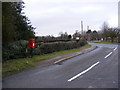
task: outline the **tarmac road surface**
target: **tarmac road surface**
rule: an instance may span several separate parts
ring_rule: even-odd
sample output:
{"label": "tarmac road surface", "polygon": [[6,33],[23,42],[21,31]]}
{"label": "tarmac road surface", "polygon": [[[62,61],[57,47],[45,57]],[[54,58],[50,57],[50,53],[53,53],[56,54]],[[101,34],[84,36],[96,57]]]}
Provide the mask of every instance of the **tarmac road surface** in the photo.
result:
{"label": "tarmac road surface", "polygon": [[99,47],[94,50],[89,52],[69,59],[57,64],[49,65],[51,66],[41,67],[37,67],[33,69],[25,71],[22,72],[14,75],[9,76],[3,79],[3,88],[118,88],[118,45],[106,44],[100,44],[90,43],[90,44],[98,46]]}

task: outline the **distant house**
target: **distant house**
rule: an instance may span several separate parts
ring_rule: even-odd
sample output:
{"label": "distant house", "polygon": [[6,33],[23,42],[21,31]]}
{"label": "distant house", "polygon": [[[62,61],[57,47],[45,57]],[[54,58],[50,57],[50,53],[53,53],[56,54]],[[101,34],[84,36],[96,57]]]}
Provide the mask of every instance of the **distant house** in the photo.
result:
{"label": "distant house", "polygon": [[86,33],[85,38],[87,41],[91,41],[92,39],[92,38],[91,34],[87,34]]}

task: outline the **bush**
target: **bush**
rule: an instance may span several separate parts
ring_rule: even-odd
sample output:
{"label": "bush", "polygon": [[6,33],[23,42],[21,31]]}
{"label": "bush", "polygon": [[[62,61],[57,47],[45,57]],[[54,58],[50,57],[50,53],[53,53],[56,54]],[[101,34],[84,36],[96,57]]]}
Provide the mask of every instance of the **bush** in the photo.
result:
{"label": "bush", "polygon": [[2,57],[4,61],[11,59],[20,58],[20,57],[24,57],[25,53],[25,48],[28,42],[29,41],[21,40],[10,44],[6,47],[3,46],[2,51]]}

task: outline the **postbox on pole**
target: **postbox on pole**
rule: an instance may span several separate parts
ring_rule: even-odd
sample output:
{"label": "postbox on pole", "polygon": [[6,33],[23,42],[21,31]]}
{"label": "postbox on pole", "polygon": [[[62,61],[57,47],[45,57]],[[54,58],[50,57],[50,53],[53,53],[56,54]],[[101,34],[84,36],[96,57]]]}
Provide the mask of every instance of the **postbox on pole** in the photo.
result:
{"label": "postbox on pole", "polygon": [[33,51],[35,47],[35,39],[34,38],[30,38],[29,41],[28,46],[30,49],[30,57],[33,57]]}
{"label": "postbox on pole", "polygon": [[28,47],[29,46],[31,48],[35,48],[35,39],[34,38],[30,38],[29,41]]}

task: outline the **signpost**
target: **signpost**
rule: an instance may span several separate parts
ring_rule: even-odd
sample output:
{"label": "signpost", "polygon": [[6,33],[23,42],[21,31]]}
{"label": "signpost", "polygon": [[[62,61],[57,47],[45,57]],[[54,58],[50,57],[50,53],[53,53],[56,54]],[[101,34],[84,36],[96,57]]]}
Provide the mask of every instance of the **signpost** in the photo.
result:
{"label": "signpost", "polygon": [[76,38],[77,43],[80,39],[79,37],[76,37]]}

